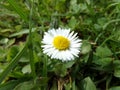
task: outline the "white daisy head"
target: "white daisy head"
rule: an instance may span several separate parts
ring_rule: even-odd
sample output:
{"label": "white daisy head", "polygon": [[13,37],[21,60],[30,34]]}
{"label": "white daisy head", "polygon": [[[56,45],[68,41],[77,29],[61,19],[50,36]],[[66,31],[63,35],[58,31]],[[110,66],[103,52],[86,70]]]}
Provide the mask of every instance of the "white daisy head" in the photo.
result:
{"label": "white daisy head", "polygon": [[43,43],[42,47],[43,49],[43,53],[47,54],[49,56],[54,59],[58,59],[64,61],[68,61],[73,60],[76,56],[77,58],[80,51],[80,48],[82,43],[81,42],[81,38],[80,40],[77,36],[77,33],[74,33],[74,31],[71,32],[70,29],[63,29],[59,28],[57,29],[52,29],[47,31],[49,32],[45,32],[42,42]]}

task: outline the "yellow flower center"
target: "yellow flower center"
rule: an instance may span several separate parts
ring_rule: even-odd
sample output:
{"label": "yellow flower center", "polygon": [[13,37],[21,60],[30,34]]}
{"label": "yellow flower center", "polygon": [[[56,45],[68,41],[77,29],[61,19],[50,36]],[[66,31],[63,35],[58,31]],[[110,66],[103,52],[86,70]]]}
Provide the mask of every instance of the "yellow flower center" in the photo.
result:
{"label": "yellow flower center", "polygon": [[60,50],[64,50],[68,49],[70,45],[70,41],[66,38],[62,36],[56,36],[53,41],[53,44],[56,49]]}

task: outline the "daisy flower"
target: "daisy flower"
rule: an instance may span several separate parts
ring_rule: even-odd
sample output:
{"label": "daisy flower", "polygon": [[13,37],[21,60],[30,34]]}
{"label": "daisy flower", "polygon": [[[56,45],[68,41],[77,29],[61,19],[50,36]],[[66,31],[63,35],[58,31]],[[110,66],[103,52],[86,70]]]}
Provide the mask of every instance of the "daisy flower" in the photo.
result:
{"label": "daisy flower", "polygon": [[76,56],[77,58],[80,51],[80,48],[82,43],[81,42],[82,40],[77,37],[77,33],[74,33],[74,31],[71,32],[70,29],[63,29],[60,28],[56,29],[52,29],[47,31],[49,32],[45,32],[44,35],[42,42],[43,53],[47,54],[49,56],[53,59],[58,59],[64,61],[68,61],[73,60]]}

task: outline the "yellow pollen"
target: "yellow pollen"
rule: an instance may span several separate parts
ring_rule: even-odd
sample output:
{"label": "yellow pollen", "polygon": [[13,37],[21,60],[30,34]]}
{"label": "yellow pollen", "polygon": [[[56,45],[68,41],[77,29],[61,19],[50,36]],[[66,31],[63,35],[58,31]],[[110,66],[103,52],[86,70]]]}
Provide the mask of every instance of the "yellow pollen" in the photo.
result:
{"label": "yellow pollen", "polygon": [[66,38],[62,36],[56,36],[53,41],[53,44],[56,49],[60,50],[64,50],[68,49],[70,45],[70,41]]}

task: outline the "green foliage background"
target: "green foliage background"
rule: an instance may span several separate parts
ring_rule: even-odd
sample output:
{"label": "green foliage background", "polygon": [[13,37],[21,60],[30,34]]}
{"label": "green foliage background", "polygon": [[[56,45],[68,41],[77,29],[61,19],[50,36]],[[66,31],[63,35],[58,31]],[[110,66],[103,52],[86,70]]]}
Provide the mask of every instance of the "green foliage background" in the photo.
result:
{"label": "green foliage background", "polygon": [[[0,0],[0,90],[60,90],[120,90],[120,1],[118,0]],[[57,60],[53,60],[49,57],[42,53],[41,42],[44,32],[51,28],[59,28],[57,27],[66,28],[71,28],[71,31],[77,32],[80,39],[82,39],[82,44],[81,51],[78,58],[72,61],[66,62],[62,62]]]}

